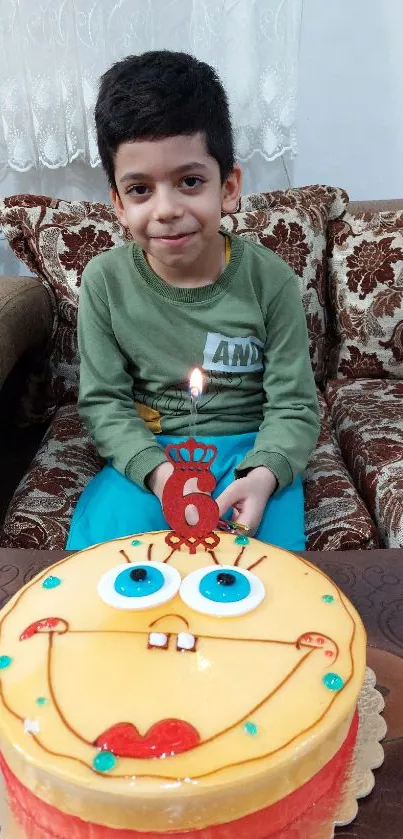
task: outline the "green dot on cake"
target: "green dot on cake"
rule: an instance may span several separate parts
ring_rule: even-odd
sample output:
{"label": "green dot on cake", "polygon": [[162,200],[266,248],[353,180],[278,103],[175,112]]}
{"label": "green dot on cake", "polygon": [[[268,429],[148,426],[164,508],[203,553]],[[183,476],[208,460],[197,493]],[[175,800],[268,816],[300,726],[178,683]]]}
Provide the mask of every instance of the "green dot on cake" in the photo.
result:
{"label": "green dot on cake", "polygon": [[335,692],[341,690],[344,686],[344,681],[342,677],[338,674],[334,673],[327,673],[323,678],[323,683],[327,689]]}
{"label": "green dot on cake", "polygon": [[252,722],[249,721],[244,724],[244,729],[247,734],[251,736],[256,736],[258,732],[258,727]]}
{"label": "green dot on cake", "polygon": [[42,584],[43,588],[48,589],[52,589],[57,587],[62,583],[61,579],[56,576],[50,576],[46,577]]}
{"label": "green dot on cake", "polygon": [[93,761],[93,767],[99,772],[103,772],[105,773],[110,771],[116,766],[117,760],[115,756],[112,752],[102,751],[98,754],[97,754]]}
{"label": "green dot on cake", "polygon": [[235,542],[236,544],[245,546],[249,544],[249,539],[250,538],[245,535],[240,534],[235,537]]}

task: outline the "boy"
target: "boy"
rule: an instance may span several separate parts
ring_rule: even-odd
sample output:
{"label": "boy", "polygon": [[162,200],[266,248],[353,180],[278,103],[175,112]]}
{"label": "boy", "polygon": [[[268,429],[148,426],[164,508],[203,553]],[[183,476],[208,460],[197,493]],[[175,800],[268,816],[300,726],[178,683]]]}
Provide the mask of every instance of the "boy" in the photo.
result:
{"label": "boy", "polygon": [[87,486],[74,513],[67,548],[76,549],[132,533],[168,528],[161,506],[162,491],[172,470],[163,450],[167,443],[186,439],[189,422],[188,376],[193,367],[203,368],[206,387],[198,405],[196,439],[217,444],[218,455],[213,467],[218,484],[214,493],[222,515],[230,513],[261,539],[292,550],[305,548],[301,473],[317,440],[319,424],[317,399],[308,352],[306,323],[295,276],[289,266],[265,247],[219,231],[221,214],[236,211],[241,191],[241,171],[235,160],[227,97],[213,69],[187,54],[163,51],[128,57],[111,67],[102,78],[95,113],[99,152],[111,186],[111,197],[118,217],[135,241],[96,256],[84,270],[80,294],[78,334],[81,363],[79,409],[107,465]]}

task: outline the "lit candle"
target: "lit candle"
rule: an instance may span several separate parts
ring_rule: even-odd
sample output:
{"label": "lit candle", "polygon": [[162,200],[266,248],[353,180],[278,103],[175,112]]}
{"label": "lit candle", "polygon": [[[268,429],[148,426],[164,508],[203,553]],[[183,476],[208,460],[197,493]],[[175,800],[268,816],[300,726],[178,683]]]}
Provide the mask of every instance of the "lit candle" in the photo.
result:
{"label": "lit candle", "polygon": [[194,435],[197,416],[197,403],[201,396],[203,391],[203,376],[202,371],[198,368],[194,368],[190,376],[189,382],[190,404],[190,416],[188,436],[191,437]]}
{"label": "lit candle", "polygon": [[203,391],[203,376],[201,370],[198,368],[194,368],[190,376],[189,383],[189,390],[191,399],[197,401],[200,397]]}
{"label": "lit candle", "polygon": [[[162,502],[165,518],[173,530],[164,537],[168,545],[175,550],[185,544],[191,553],[195,553],[197,546],[202,544],[206,549],[213,549],[219,542],[219,537],[214,531],[217,526],[219,515],[218,505],[210,494],[216,488],[216,480],[211,470],[211,466],[217,455],[217,447],[211,444],[206,445],[194,439],[193,432],[197,415],[197,403],[203,393],[203,373],[198,367],[191,372],[189,380],[190,410],[189,440],[174,444],[169,444],[165,449],[166,454],[173,467],[173,472],[167,480],[163,491]],[[191,525],[187,520],[186,513],[188,507],[195,507],[197,512],[197,521]],[[196,484],[196,488],[191,492],[185,492],[186,483],[192,479]]]}

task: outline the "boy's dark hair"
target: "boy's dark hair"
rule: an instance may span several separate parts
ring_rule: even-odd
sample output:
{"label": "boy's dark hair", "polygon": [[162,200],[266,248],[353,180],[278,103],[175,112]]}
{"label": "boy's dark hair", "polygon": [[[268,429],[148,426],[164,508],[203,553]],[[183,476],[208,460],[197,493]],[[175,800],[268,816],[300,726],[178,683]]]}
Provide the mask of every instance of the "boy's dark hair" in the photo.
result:
{"label": "boy's dark hair", "polygon": [[207,64],[186,53],[163,50],[129,56],[115,64],[102,76],[95,109],[95,119],[100,157],[111,186],[116,187],[114,167],[114,157],[120,144],[131,141],[161,139],[178,135],[191,135],[201,132],[204,136],[208,154],[215,158],[219,165],[222,183],[234,167],[234,151],[232,129],[226,93],[215,71]]}

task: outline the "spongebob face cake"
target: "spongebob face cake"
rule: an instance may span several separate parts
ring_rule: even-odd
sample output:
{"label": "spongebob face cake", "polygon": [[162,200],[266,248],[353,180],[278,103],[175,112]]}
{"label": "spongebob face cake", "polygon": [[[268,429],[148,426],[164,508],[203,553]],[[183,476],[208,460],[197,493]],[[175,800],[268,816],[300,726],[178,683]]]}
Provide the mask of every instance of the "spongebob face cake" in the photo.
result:
{"label": "spongebob face cake", "polygon": [[339,754],[351,729],[365,668],[365,633],[358,614],[337,587],[323,573],[302,558],[250,538],[223,533],[215,550],[200,548],[192,555],[184,548],[171,550],[162,531],[109,542],[67,557],[26,585],[0,613],[0,750],[5,771],[34,798],[68,817],[110,829],[98,836],[165,835],[177,831],[203,833],[204,828],[235,822],[272,807],[302,788]]}

